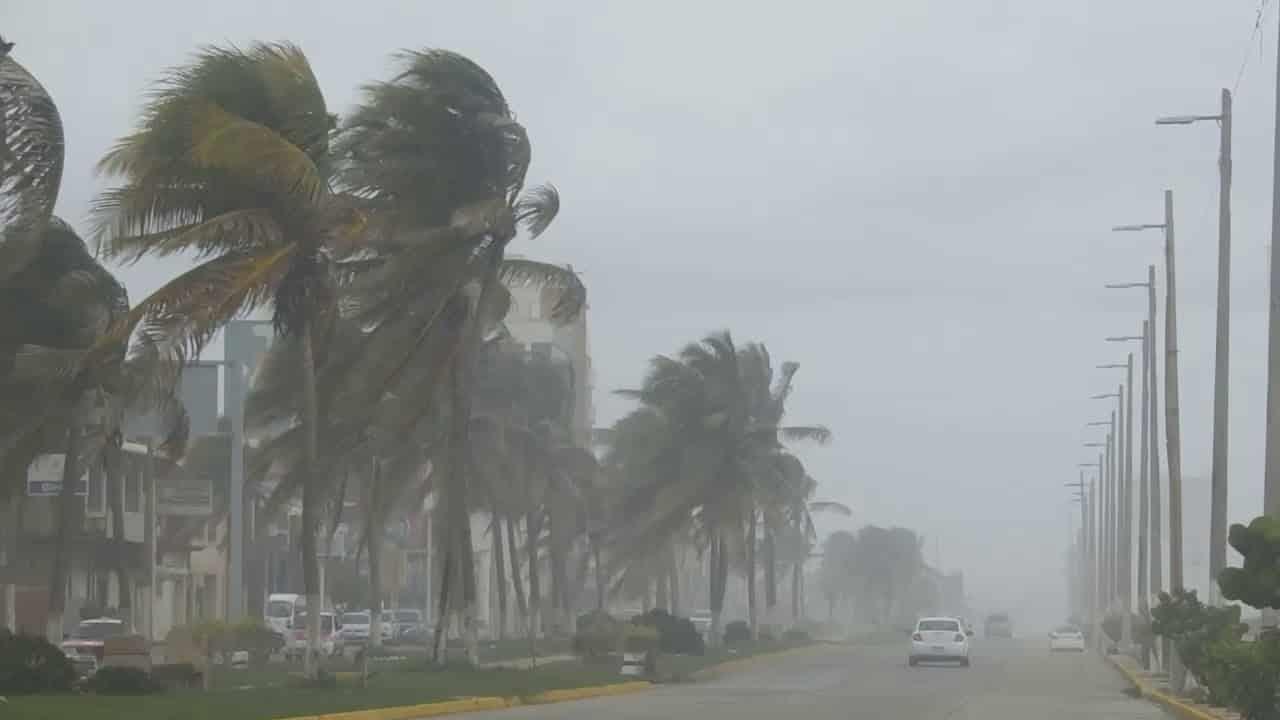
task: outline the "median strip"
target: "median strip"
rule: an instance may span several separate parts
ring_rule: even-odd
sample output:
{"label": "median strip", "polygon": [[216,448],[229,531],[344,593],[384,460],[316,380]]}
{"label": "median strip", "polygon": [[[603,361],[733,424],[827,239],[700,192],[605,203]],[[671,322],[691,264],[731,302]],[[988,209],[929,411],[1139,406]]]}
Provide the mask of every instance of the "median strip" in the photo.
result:
{"label": "median strip", "polygon": [[1211,707],[1193,704],[1162,691],[1151,685],[1136,669],[1128,667],[1127,663],[1113,657],[1107,657],[1108,662],[1114,667],[1131,683],[1141,696],[1155,702],[1183,720],[1227,720],[1233,716],[1222,713]]}

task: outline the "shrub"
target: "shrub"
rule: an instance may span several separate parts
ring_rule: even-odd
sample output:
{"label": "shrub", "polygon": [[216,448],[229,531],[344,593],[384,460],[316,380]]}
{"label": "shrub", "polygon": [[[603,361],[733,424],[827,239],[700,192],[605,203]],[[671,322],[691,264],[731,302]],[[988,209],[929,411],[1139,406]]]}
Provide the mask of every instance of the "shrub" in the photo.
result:
{"label": "shrub", "polygon": [[597,660],[604,658],[616,651],[622,634],[622,622],[606,613],[597,611],[580,616],[577,623],[578,631],[572,638],[572,651],[581,658]]}
{"label": "shrub", "polygon": [[812,637],[808,631],[798,628],[794,628],[786,631],[783,635],[783,642],[789,644],[808,644],[812,642]]}
{"label": "shrub", "polygon": [[88,679],[85,686],[88,691],[102,695],[142,695],[151,694],[163,690],[159,683],[153,681],[146,671],[136,667],[114,666],[102,667]]}
{"label": "shrub", "polygon": [[249,655],[250,668],[259,669],[265,667],[271,655],[283,649],[285,641],[282,635],[268,627],[259,619],[250,618],[228,628],[229,638],[225,641],[232,651],[246,651]]}
{"label": "shrub", "polygon": [[724,632],[724,645],[731,647],[749,644],[751,640],[751,633],[749,625],[744,621],[739,620],[728,623]]}
{"label": "shrub", "polygon": [[18,695],[70,691],[75,679],[75,672],[71,662],[61,650],[41,637],[12,633],[0,629],[0,695]]}
{"label": "shrub", "polygon": [[633,653],[647,653],[659,649],[659,634],[657,630],[651,627],[629,623],[623,626],[622,641],[624,652]]}
{"label": "shrub", "polygon": [[1200,602],[1195,590],[1179,590],[1173,594],[1161,593],[1156,607],[1152,608],[1152,632],[1169,638],[1176,644],[1179,656],[1187,670],[1208,689],[1211,701],[1220,704],[1228,704],[1228,697],[1220,693],[1221,681],[1216,684],[1210,677],[1210,648],[1221,643],[1238,642],[1248,627],[1240,622],[1240,608],[1236,606],[1217,607],[1207,606]]}
{"label": "shrub", "polygon": [[632,623],[653,628],[657,631],[659,638],[659,648],[663,653],[694,655],[701,655],[705,653],[705,641],[691,620],[675,616],[663,609],[655,609],[633,618]]}
{"label": "shrub", "polygon": [[1204,663],[1205,682],[1208,686],[1211,702],[1228,706],[1240,712],[1246,720],[1275,720],[1280,717],[1280,712],[1277,708],[1276,697],[1280,676],[1280,642],[1273,638],[1263,638],[1253,643],[1231,638],[1222,638],[1210,645],[1205,654]]}
{"label": "shrub", "polygon": [[772,643],[776,642],[776,637],[772,628],[768,627],[764,627],[759,630],[757,637],[758,642],[763,643]]}
{"label": "shrub", "polygon": [[160,664],[153,666],[151,673],[152,680],[157,684],[165,688],[193,688],[199,686],[201,679],[201,674],[192,663],[184,662],[185,663]]}

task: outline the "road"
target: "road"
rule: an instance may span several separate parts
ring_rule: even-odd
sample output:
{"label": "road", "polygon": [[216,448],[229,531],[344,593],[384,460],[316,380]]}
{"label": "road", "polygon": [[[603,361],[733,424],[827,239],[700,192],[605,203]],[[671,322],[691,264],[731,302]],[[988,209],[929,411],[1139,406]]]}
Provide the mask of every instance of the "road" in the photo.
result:
{"label": "road", "polygon": [[782,657],[763,659],[718,678],[694,684],[673,685],[631,695],[468,715],[479,720],[681,720],[746,720],[784,718],[802,720],[1063,720],[1071,718],[1104,718],[1120,720],[1154,720],[1167,717],[1151,703],[1125,695],[1125,684],[1116,671],[1094,655],[1048,655],[1043,642],[982,640],[975,644],[973,666],[965,670],[954,666],[906,667],[904,648],[831,646]]}

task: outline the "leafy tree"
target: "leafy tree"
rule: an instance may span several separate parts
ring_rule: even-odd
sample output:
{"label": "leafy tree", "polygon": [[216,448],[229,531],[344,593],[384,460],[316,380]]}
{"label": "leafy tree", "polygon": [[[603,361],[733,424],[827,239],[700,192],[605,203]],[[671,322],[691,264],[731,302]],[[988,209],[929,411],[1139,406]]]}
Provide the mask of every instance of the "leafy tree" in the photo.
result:
{"label": "leafy tree", "polygon": [[[279,334],[298,339],[302,410],[295,419],[303,437],[303,574],[310,607],[319,607],[316,536],[326,473],[319,464],[316,359],[331,331],[336,310],[334,256],[362,232],[365,218],[351,199],[331,190],[333,159],[328,138],[335,125],[305,54],[296,45],[254,44],[247,49],[212,47],[204,49],[190,63],[171,70],[150,95],[137,130],[119,141],[98,166],[103,173],[123,183],[98,197],[93,214],[100,245],[108,256],[126,259],[183,253],[199,262],[134,307],[115,337],[136,333],[143,347],[166,363],[168,372],[155,374],[154,382],[172,384],[187,359],[195,356],[228,320],[262,306],[270,307]],[[308,648],[317,648],[319,614],[308,614]]]}
{"label": "leafy tree", "polygon": [[1239,568],[1224,568],[1218,578],[1224,596],[1229,599],[1241,601],[1255,608],[1280,608],[1280,519],[1265,515],[1256,518],[1247,525],[1233,524],[1229,530],[1228,542],[1243,556],[1243,566]]}
{"label": "leafy tree", "polygon": [[[395,381],[407,363],[433,341],[441,353],[435,381],[441,389],[444,422],[441,449],[432,463],[444,480],[438,486],[446,542],[440,544],[446,570],[440,590],[441,618],[453,602],[462,612],[469,657],[476,658],[475,587],[468,506],[471,409],[477,358],[484,341],[505,315],[510,297],[502,283],[532,283],[560,290],[554,317],[574,317],[584,305],[585,292],[576,275],[562,267],[504,257],[521,224],[534,237],[546,229],[559,210],[559,196],[550,186],[523,192],[532,147],[493,78],[478,65],[455,52],[428,50],[401,54],[401,71],[390,81],[367,86],[364,99],[343,129],[344,182],[371,208],[369,234],[375,256],[352,299],[353,314],[363,328],[395,328],[403,342],[370,344],[382,371],[369,376],[375,388]],[[454,575],[461,579],[461,602],[449,600]],[[438,625],[435,647],[440,653],[442,624]]]}
{"label": "leafy tree", "polygon": [[[1240,622],[1240,607],[1234,605],[1222,607],[1207,606],[1198,599],[1196,591],[1183,589],[1171,593],[1160,593],[1157,605],[1151,609],[1151,633],[1171,639],[1177,646],[1178,655],[1189,672],[1201,682],[1207,681],[1212,663],[1211,651],[1215,645],[1227,641],[1238,641],[1248,628]],[[1220,702],[1226,702],[1226,697],[1215,697]],[[1210,693],[1215,691],[1211,684]]]}

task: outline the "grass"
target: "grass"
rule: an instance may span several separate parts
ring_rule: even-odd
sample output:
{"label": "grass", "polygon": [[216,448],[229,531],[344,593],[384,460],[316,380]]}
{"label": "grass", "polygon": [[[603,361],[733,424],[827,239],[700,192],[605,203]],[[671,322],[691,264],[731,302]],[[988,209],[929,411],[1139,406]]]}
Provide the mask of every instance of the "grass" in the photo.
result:
{"label": "grass", "polygon": [[703,656],[683,655],[664,656],[659,665],[660,682],[690,682],[696,673],[723,663],[775,652],[803,647],[812,643],[791,643],[779,641],[763,641],[754,645],[734,648],[719,647],[708,648]]}
{"label": "grass", "polygon": [[441,670],[384,670],[372,678],[368,689],[341,684],[334,689],[304,689],[280,686],[245,690],[223,689],[210,692],[180,691],[143,697],[81,696],[73,695],[10,697],[7,705],[0,705],[0,717],[28,720],[179,720],[260,720],[440,701],[458,697],[479,696],[525,697],[547,690],[604,685],[622,681],[615,668],[598,668],[568,662],[541,666],[535,670],[449,668]]}

